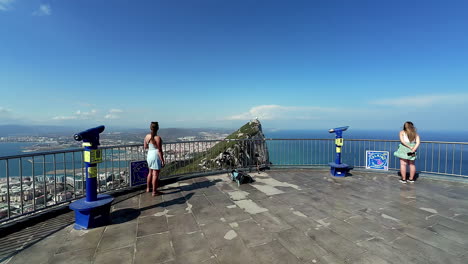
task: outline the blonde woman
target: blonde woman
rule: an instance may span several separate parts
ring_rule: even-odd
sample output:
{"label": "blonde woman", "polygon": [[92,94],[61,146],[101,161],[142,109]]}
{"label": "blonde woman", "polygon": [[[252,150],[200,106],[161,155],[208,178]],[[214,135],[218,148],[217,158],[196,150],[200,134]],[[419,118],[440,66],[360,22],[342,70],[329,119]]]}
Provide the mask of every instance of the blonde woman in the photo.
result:
{"label": "blonde woman", "polygon": [[160,170],[165,164],[162,147],[162,141],[161,137],[157,135],[159,128],[158,122],[151,122],[150,128],[151,132],[145,136],[144,141],[144,149],[148,151],[147,156],[147,160],[149,171],[147,179],[147,187],[146,192],[150,192],[152,186],[152,197],[162,193],[157,191],[158,180],[159,176]]}
{"label": "blonde woman", "polygon": [[401,176],[400,183],[407,183],[406,176],[407,166],[409,165],[410,170],[410,174],[408,182],[414,183],[414,179],[416,171],[415,161],[417,157],[416,152],[420,144],[420,138],[413,123],[409,121],[404,123],[403,128],[399,133],[400,142],[398,150],[393,154],[400,159],[400,170]]}

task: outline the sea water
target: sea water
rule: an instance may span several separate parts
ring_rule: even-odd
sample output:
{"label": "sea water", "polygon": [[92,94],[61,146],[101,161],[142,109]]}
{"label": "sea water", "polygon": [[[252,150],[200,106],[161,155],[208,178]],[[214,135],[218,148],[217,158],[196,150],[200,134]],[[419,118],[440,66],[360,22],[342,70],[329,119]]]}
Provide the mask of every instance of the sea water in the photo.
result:
{"label": "sea water", "polygon": [[[335,160],[335,147],[334,142],[335,134],[324,130],[278,130],[264,132],[267,142],[270,162],[276,165],[323,165]],[[436,143],[440,142],[468,142],[468,132],[453,132],[419,131],[422,141],[435,141],[435,143],[422,144],[418,152],[418,170],[437,172],[449,174],[457,174],[468,175],[468,145]],[[366,150],[389,151],[390,155],[390,168],[399,168],[399,160],[393,157],[393,153],[398,147],[398,130],[377,131],[357,130],[350,129],[343,132],[344,144],[342,156],[342,162],[354,166],[365,167],[365,154]],[[8,162],[8,174],[12,177],[19,177],[21,165],[21,174],[25,177],[31,176],[34,169],[34,176],[45,174],[49,177],[64,176],[73,176],[73,169],[81,169],[83,164],[81,151],[62,154],[36,156],[33,163],[32,157],[26,157],[22,159],[13,159]],[[33,155],[34,153],[23,153],[23,149],[35,143],[0,143],[0,158],[5,156],[29,154]],[[124,168],[129,165],[124,161],[119,161],[118,157],[121,151],[104,152],[105,158],[111,160],[98,165],[102,168]],[[0,177],[6,177],[6,160],[0,160]],[[354,141],[350,139],[385,140],[383,141]],[[297,139],[295,140],[279,140],[281,139]],[[65,171],[72,174],[65,175]]]}

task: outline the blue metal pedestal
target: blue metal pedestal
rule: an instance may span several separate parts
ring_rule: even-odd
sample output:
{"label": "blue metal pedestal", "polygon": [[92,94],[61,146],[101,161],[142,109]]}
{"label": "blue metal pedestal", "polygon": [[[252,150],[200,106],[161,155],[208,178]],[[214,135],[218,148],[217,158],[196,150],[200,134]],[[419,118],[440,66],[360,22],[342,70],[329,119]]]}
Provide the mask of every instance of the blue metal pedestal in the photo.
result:
{"label": "blue metal pedestal", "polygon": [[331,175],[338,177],[343,177],[347,176],[347,175],[352,168],[348,165],[343,163],[339,164],[338,164],[334,162],[330,162],[329,164],[331,168],[330,167],[330,171]]}
{"label": "blue metal pedestal", "polygon": [[69,208],[75,211],[75,223],[74,228],[78,230],[82,229],[86,229],[93,228],[105,225],[110,222],[110,208],[111,204],[114,199],[112,196],[105,194],[99,194],[96,201],[87,202],[85,197],[70,204]]}

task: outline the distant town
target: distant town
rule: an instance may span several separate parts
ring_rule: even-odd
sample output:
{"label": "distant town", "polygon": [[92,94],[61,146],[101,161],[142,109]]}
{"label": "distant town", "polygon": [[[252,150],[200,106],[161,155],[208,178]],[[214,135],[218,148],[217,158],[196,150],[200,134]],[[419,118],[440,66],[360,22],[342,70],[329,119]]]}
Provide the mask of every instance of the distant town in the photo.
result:
{"label": "distant town", "polygon": [[[0,137],[0,142],[29,142],[33,144],[21,150],[23,152],[39,152],[66,149],[81,148],[81,142],[78,142],[73,139],[73,135],[68,134],[64,135],[50,134],[52,135],[42,135],[26,136],[22,135],[10,136],[4,136]],[[159,134],[163,139],[163,143],[174,142],[208,140],[215,140],[224,139],[233,131],[221,130],[184,129],[174,129],[161,129]],[[131,132],[105,132],[101,134],[100,139],[101,146],[114,146],[123,145],[142,144],[144,136],[148,133],[145,131],[133,131]]]}
{"label": "distant town", "polygon": [[[85,174],[83,172],[79,162],[66,161],[70,167],[65,168],[65,162],[58,161],[52,168],[51,161],[45,162],[41,166],[40,162],[30,158],[25,158],[21,170],[21,176],[19,176],[19,168],[11,169],[9,177],[0,177],[0,219],[8,216],[9,209],[12,215],[18,215],[56,204],[83,195]],[[190,154],[194,147],[190,145],[197,144],[197,151],[206,151],[216,143],[210,142],[199,145],[195,142],[188,144],[178,142],[204,141],[225,139],[231,131],[192,129],[162,129],[159,133],[163,139],[164,143],[173,143],[165,153],[166,161],[178,161],[192,158]],[[22,135],[0,136],[0,143],[29,142],[28,146],[20,151],[27,153],[81,148],[81,142],[74,141],[73,134],[60,135],[56,134],[27,136]],[[133,157],[140,157],[145,153],[142,148],[121,151],[106,153],[108,161],[103,164],[98,175],[99,189],[104,191],[110,188],[129,186],[129,170],[113,163],[118,160]],[[105,132],[100,135],[100,146],[142,145],[143,139],[148,131],[126,132]],[[31,171],[26,172],[26,168],[30,169],[33,162],[37,167],[43,166],[42,173],[33,176]],[[12,167],[14,162],[11,162]]]}

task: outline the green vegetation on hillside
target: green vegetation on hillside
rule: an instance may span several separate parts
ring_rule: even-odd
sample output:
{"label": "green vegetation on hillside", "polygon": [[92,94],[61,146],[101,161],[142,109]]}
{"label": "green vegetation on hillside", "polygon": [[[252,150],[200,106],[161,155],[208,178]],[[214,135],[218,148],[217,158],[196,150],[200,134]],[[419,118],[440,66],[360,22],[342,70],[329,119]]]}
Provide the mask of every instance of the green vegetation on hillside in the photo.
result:
{"label": "green vegetation on hillside", "polygon": [[222,153],[223,153],[229,149],[233,149],[240,140],[247,139],[254,137],[259,131],[258,127],[256,123],[249,122],[236,131],[227,136],[225,140],[219,142],[207,151],[194,154],[190,160],[177,161],[167,165],[162,171],[162,176],[172,175],[176,175],[192,173],[201,171],[200,165],[204,162],[208,162],[207,170],[212,170],[218,167],[219,169],[219,164],[215,164],[214,160]]}

